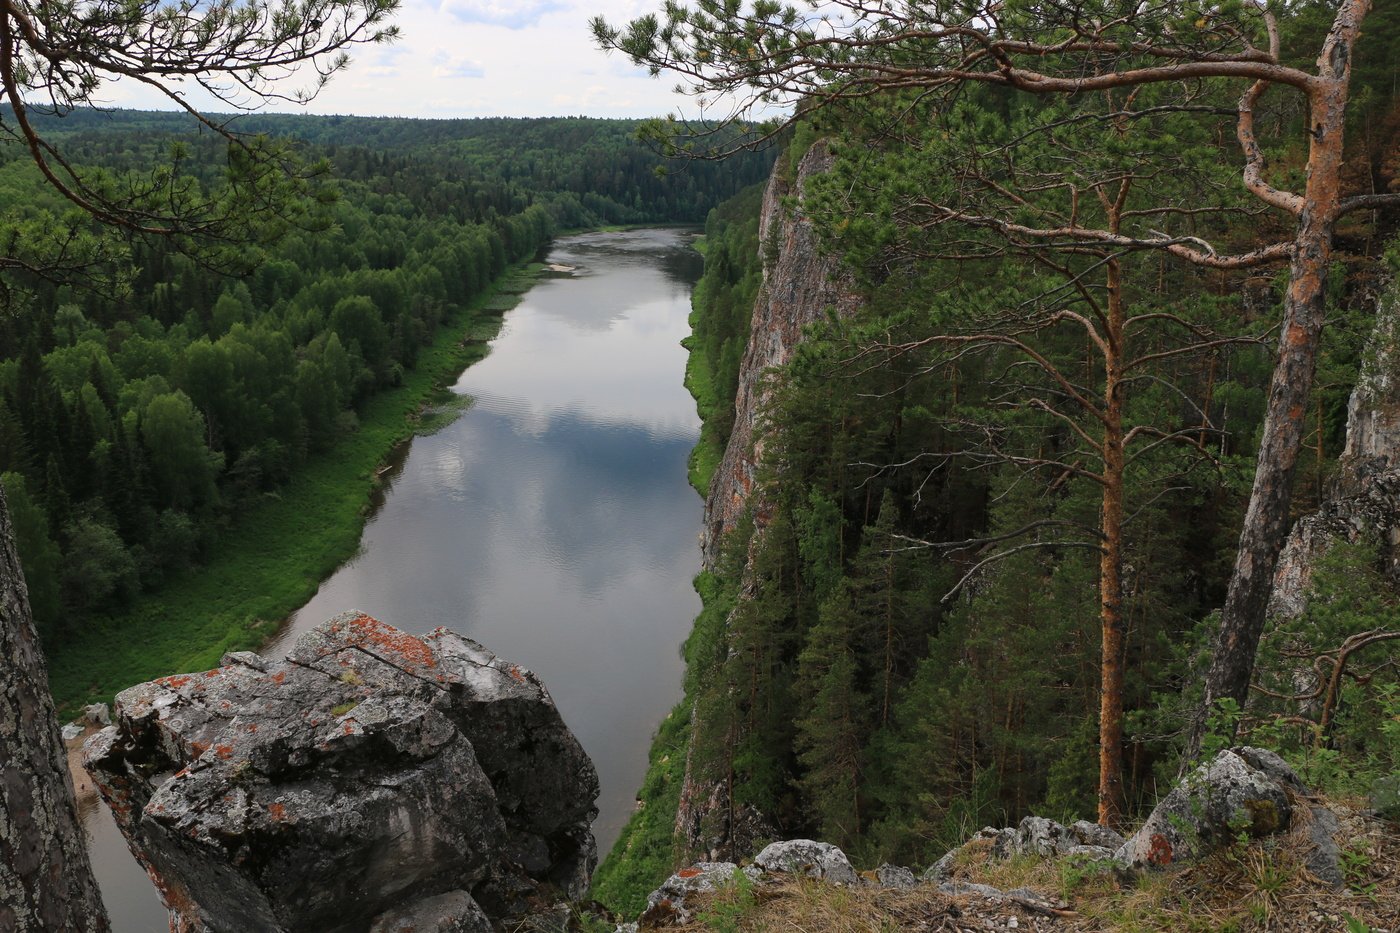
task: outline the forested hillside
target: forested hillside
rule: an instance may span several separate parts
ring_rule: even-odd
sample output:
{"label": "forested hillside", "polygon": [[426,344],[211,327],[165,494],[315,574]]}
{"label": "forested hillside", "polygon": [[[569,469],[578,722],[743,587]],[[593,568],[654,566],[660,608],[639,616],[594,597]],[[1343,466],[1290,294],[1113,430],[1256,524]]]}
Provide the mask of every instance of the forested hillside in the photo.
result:
{"label": "forested hillside", "polygon": [[[707,606],[687,647],[688,697],[662,727],[640,812],[601,871],[600,897],[633,909],[668,861],[744,857],[765,839],[809,836],[840,844],[859,863],[928,864],[982,825],[1012,825],[1025,814],[1122,822],[1150,807],[1175,775],[1231,576],[1258,455],[1290,277],[1285,262],[1225,262],[1288,237],[1292,219],[1264,209],[1239,180],[1239,82],[1141,86],[1068,100],[970,80],[956,92],[871,90],[881,72],[848,63],[884,54],[874,27],[832,55],[850,98],[807,116],[781,166],[794,166],[811,139],[825,139],[836,161],[786,206],[811,221],[860,286],[861,310],[810,328],[759,417],[758,484],[699,584]],[[1271,618],[1249,707],[1226,704],[1211,726],[1216,747],[1240,736],[1284,751],[1309,777],[1339,793],[1361,793],[1400,768],[1393,642],[1362,637],[1396,628],[1398,600],[1383,532],[1331,550],[1313,571],[1300,615]],[[1361,360],[1375,351],[1376,311],[1400,266],[1396,210],[1349,213],[1336,228],[1316,381],[1299,414],[1303,441],[1290,517],[1309,515],[1333,495]],[[728,342],[750,338],[728,296],[748,300],[783,246],[757,239],[757,200],[745,197],[712,214],[706,273],[697,295],[692,365],[708,427],[696,461],[712,465],[731,425],[737,371]],[[1343,175],[1352,191],[1400,189],[1400,108],[1394,99],[1396,11],[1377,10],[1357,46]],[[1257,144],[1268,152],[1272,184],[1301,187],[1309,142],[1303,110],[1278,93],[1251,100]],[[728,48],[713,33],[764,25],[797,44],[801,23],[756,15],[673,20],[695,48],[670,35],[666,52],[705,69]],[[1281,27],[1282,59],[1309,64],[1336,6],[1309,5]],[[1351,638],[1360,646],[1325,713],[1298,672]],[[660,62],[646,31],[607,33],[597,35],[640,60]],[[767,51],[777,86],[802,72],[775,50]],[[1122,715],[1122,748],[1105,750],[1104,716]],[[670,819],[682,794],[703,812],[698,826]],[[1016,22],[1032,42],[1073,33]],[[1120,799],[1105,811],[1105,768]],[[1120,60],[1107,56],[1080,65],[1086,74]]]}
{"label": "forested hillside", "polygon": [[[250,221],[237,243],[105,234],[73,214],[24,153],[10,147],[0,168],[0,197],[16,262],[5,272],[6,308],[0,315],[0,464],[36,621],[48,646],[63,703],[126,686],[110,678],[156,676],[160,669],[103,673],[105,640],[129,655],[156,636],[147,627],[131,639],[140,596],[190,576],[250,508],[278,497],[309,461],[329,462],[382,392],[404,384],[435,341],[449,347],[498,316],[504,305],[484,301],[503,271],[534,256],[556,231],[612,223],[699,221],[715,203],[767,171],[761,154],[729,167],[700,166],[658,175],[659,156],[633,139],[635,123],[599,120],[424,121],[260,116],[237,127],[291,136],[307,182],[288,208]],[[40,123],[73,163],[103,171],[115,187],[174,171],[216,199],[233,152],[221,136],[190,136],[192,121],[178,114],[79,111]],[[226,633],[183,629],[192,607],[164,623],[169,665],[197,650],[218,652]],[[319,551],[312,566],[282,568],[298,593],[329,569]],[[235,622],[240,630],[258,619],[248,606]],[[74,271],[57,285],[51,270]],[[68,663],[77,650],[86,664]]]}

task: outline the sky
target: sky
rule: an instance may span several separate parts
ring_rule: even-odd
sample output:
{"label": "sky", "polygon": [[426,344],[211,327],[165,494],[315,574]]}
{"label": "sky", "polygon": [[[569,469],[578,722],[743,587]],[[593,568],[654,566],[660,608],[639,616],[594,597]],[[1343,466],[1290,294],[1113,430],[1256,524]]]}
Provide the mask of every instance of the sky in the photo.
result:
{"label": "sky", "polygon": [[[675,78],[652,78],[617,53],[607,54],[595,47],[587,26],[590,18],[599,14],[616,23],[660,9],[663,0],[404,0],[394,21],[401,28],[402,38],[390,45],[355,47],[351,61],[308,107],[274,106],[270,110],[303,110],[310,113],[437,118],[492,116],[551,116],[650,117],[687,109],[688,100],[674,93]],[[110,106],[144,109],[172,109],[146,88],[109,85],[101,95]],[[229,110],[191,96],[191,102],[217,112]]]}

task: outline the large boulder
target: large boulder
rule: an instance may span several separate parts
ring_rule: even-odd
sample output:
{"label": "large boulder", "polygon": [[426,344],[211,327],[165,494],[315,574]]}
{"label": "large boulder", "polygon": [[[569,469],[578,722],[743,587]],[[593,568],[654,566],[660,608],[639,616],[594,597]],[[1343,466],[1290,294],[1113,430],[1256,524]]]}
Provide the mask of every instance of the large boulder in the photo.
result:
{"label": "large boulder", "polygon": [[828,843],[802,839],[771,843],[754,858],[754,866],[767,872],[781,872],[804,875],[826,881],[852,885],[857,883],[858,878],[845,853],[839,848]]}
{"label": "large boulder", "polygon": [[1141,828],[1118,849],[1114,858],[1130,867],[1163,867],[1178,861],[1199,858],[1243,836],[1260,837],[1288,829],[1294,812],[1289,792],[1303,786],[1278,756],[1260,749],[1225,750],[1190,774],[1159,802]]}
{"label": "large boulder", "polygon": [[402,929],[472,930],[481,926],[479,906],[495,918],[518,914],[545,896],[582,894],[597,858],[590,829],[599,784],[592,764],[561,718],[545,688],[532,673],[443,628],[417,638],[360,613],[347,613],[304,634],[282,661],[246,653],[226,654],[222,667],[201,673],[168,677],[129,689],[117,697],[114,723],[88,741],[84,762],[137,857],[155,880],[177,931],[357,931]]}

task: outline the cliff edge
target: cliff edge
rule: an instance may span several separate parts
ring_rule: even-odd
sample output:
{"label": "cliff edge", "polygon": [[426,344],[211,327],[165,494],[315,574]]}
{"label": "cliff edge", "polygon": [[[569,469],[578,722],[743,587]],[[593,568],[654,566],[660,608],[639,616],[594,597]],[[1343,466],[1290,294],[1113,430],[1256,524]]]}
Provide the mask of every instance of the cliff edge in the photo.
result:
{"label": "cliff edge", "polygon": [[529,914],[558,900],[582,896],[597,858],[590,825],[599,788],[593,764],[563,722],[544,686],[530,671],[496,657],[477,643],[442,629],[417,638],[360,613],[347,613],[306,632],[281,661],[243,652],[226,655],[219,669],[161,679],[125,690],[116,700],[114,723],[87,741],[83,761],[139,861],[147,868],[171,914],[171,931],[292,931],[489,930],[493,921]]}

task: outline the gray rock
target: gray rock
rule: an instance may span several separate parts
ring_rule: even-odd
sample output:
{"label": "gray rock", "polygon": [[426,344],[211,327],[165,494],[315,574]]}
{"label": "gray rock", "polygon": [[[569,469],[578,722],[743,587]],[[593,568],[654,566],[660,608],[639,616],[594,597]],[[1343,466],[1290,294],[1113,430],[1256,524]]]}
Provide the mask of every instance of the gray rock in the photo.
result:
{"label": "gray rock", "polygon": [[1052,857],[1065,853],[1077,841],[1064,826],[1052,820],[1041,817],[1029,816],[1022,819],[1011,841],[1011,851],[1015,854],[1037,855],[1043,857]]}
{"label": "gray rock", "polygon": [[1063,853],[1064,857],[1081,861],[1110,861],[1114,859],[1116,849],[1103,846],[1078,844],[1070,847]]}
{"label": "gray rock", "polygon": [[82,736],[86,731],[86,727],[78,723],[70,723],[62,726],[61,731],[62,738],[64,742],[70,742]]}
{"label": "gray rock", "polygon": [[1373,784],[1369,797],[1371,807],[1378,816],[1389,821],[1400,821],[1400,775],[1390,775],[1379,779]]}
{"label": "gray rock", "polygon": [[234,654],[217,670],[165,678],[132,688],[117,697],[115,723],[88,740],[84,762],[136,855],[158,881],[174,927],[187,931],[363,931],[371,918],[462,904],[452,892],[463,892],[492,918],[515,916],[535,891],[556,887],[572,897],[583,891],[597,856],[589,828],[599,787],[591,762],[561,720],[544,686],[529,671],[503,661],[476,643],[440,629],[420,639],[359,613],[348,613],[307,632],[281,661]]}
{"label": "gray rock", "polygon": [[1009,858],[1014,852],[1014,845],[1017,838],[1017,830],[1013,828],[994,829],[990,827],[986,827],[977,834],[975,838],[991,840],[991,853],[993,857],[1002,859]]}
{"label": "gray rock", "polygon": [[996,903],[1014,903],[1032,911],[1049,915],[1056,914],[1062,908],[1058,903],[1028,888],[1017,888],[1004,891],[989,885],[963,882],[946,882],[938,886],[938,891],[948,896],[977,896]]}
{"label": "gray rock", "polygon": [[892,889],[907,890],[916,887],[918,882],[913,873],[907,868],[886,863],[879,866],[875,871],[875,881],[880,887]]}
{"label": "gray rock", "polygon": [[1078,820],[1071,824],[1068,828],[1070,834],[1078,845],[1100,847],[1115,850],[1121,846],[1126,841],[1124,837],[1112,829],[1086,820]]}
{"label": "gray rock", "polygon": [[920,877],[921,881],[927,883],[940,883],[951,878],[958,854],[961,850],[961,846],[946,853],[925,871]]}
{"label": "gray rock", "polygon": [[101,726],[111,725],[110,709],[106,703],[97,703],[89,705],[84,708],[83,721],[92,725]]}
{"label": "gray rock", "polygon": [[1308,835],[1310,848],[1305,861],[1308,871],[1320,881],[1335,890],[1340,890],[1344,883],[1341,861],[1341,851],[1335,838],[1341,831],[1341,825],[1335,813],[1325,806],[1318,804],[1310,804],[1309,811]]}
{"label": "gray rock", "polygon": [[786,872],[843,884],[855,884],[858,880],[856,874],[844,852],[832,844],[802,839],[771,843],[754,860],[754,864],[767,872]]}
{"label": "gray rock", "polygon": [[1274,751],[1258,747],[1242,746],[1234,749],[1235,753],[1251,767],[1263,773],[1289,790],[1299,794],[1308,794],[1308,789],[1290,766]]}
{"label": "gray rock", "polygon": [[426,898],[404,908],[392,910],[374,919],[368,933],[492,933],[491,921],[466,891],[457,890]]}
{"label": "gray rock", "polygon": [[643,915],[644,922],[687,923],[692,917],[692,909],[687,903],[687,898],[696,894],[713,892],[732,885],[740,868],[733,862],[701,862],[673,874],[659,887],[649,895],[646,910]]}
{"label": "gray rock", "polygon": [[[1346,443],[1333,486],[1317,512],[1302,517],[1294,524],[1276,567],[1269,607],[1270,614],[1281,619],[1295,618],[1306,609],[1313,573],[1324,555],[1337,541],[1378,543],[1384,571],[1391,581],[1400,584],[1400,285],[1393,284],[1377,301],[1373,330],[1364,353],[1358,379],[1349,402]],[[1316,674],[1310,667],[1299,666],[1295,687],[1301,694],[1317,687]]]}
{"label": "gray rock", "polygon": [[1115,858],[1129,867],[1162,867],[1184,859],[1196,859],[1234,840],[1241,833],[1255,838],[1288,829],[1292,816],[1292,808],[1286,788],[1265,772],[1251,766],[1238,754],[1227,750],[1197,769],[1158,803],[1143,826],[1115,852]]}

